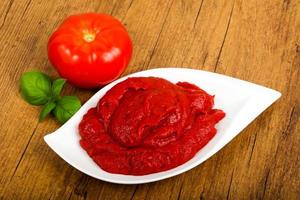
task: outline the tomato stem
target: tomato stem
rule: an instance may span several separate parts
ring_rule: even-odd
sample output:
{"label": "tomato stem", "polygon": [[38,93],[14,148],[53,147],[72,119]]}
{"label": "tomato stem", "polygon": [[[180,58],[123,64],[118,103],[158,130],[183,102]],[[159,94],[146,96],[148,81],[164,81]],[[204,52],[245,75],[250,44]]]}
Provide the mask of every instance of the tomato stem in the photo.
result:
{"label": "tomato stem", "polygon": [[95,40],[95,37],[96,35],[92,33],[84,33],[83,38],[86,42],[91,42]]}

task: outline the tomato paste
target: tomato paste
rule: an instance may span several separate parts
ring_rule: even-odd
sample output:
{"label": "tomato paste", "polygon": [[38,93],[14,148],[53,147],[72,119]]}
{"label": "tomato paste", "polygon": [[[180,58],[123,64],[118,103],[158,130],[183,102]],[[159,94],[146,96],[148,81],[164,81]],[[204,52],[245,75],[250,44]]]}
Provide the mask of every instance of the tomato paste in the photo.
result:
{"label": "tomato paste", "polygon": [[83,118],[79,126],[79,130],[81,138],[80,144],[87,152],[92,159],[104,170],[111,173],[138,175],[143,175],[167,170],[183,164],[189,160],[204,146],[213,138],[216,133],[215,124],[219,122],[226,114],[221,110],[213,109],[214,101],[214,96],[209,95],[205,91],[194,85],[186,82],[180,82],[174,84],[162,78],[148,77],[138,77],[134,78],[130,78],[116,85],[103,96],[96,107],[89,110]]}

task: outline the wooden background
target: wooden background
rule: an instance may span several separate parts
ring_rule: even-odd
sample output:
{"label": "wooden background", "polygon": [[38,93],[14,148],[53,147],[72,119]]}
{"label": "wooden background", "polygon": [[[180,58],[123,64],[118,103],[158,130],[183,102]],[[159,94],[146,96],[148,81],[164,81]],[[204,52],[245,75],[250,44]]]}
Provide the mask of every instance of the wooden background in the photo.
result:
{"label": "wooden background", "polygon": [[[100,0],[89,1],[77,0],[1,0],[0,7],[0,120],[0,199],[135,199],[249,199],[300,199],[300,138],[299,105],[300,92],[299,88],[300,54],[300,2],[296,0],[252,0],[248,1],[234,0],[126,0],[122,1]],[[103,182],[89,177],[70,166],[56,155],[43,140],[44,135],[57,129],[59,125],[52,117],[38,124],[39,107],[31,106],[21,99],[19,92],[19,78],[22,73],[31,69],[39,69],[56,78],[57,74],[48,61],[46,51],[47,39],[51,33],[67,15],[82,12],[102,12],[110,14],[121,20],[128,30],[134,42],[134,56],[124,75],[133,72],[155,67],[181,66],[212,71],[246,80],[282,91],[282,97],[259,117],[228,145],[203,164],[185,173],[163,181],[141,185],[120,185]],[[84,103],[95,91],[80,90],[68,85],[64,90],[65,94],[78,95]]]}

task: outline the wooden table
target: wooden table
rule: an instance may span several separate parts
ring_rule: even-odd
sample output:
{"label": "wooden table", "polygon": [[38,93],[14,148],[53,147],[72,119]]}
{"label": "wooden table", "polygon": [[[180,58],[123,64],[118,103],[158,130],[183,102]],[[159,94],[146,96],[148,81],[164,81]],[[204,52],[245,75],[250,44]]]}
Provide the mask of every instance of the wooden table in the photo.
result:
{"label": "wooden table", "polygon": [[[1,93],[0,132],[1,136],[0,145],[0,199],[145,199],[296,199],[300,199],[300,152],[299,93],[300,47],[300,6],[297,0],[242,1],[238,0],[190,0],[186,1],[172,0],[142,0],[107,1],[57,0],[53,1],[33,0],[1,0],[0,9],[0,82]],[[87,176],[67,164],[50,149],[43,140],[44,135],[57,129],[59,125],[52,117],[41,123],[38,122],[39,107],[30,106],[19,95],[19,78],[23,72],[33,69],[41,70],[56,78],[57,74],[47,59],[46,47],[48,38],[51,33],[67,15],[82,12],[101,12],[108,13],[121,20],[128,30],[134,42],[134,56],[124,75],[134,72],[156,67],[181,66],[217,72],[267,86],[282,92],[282,97],[250,125],[227,146],[203,164],[185,173],[169,179],[144,185],[120,185],[103,182]],[[64,90],[65,94],[78,95],[84,103],[96,91],[80,90],[68,84]]]}

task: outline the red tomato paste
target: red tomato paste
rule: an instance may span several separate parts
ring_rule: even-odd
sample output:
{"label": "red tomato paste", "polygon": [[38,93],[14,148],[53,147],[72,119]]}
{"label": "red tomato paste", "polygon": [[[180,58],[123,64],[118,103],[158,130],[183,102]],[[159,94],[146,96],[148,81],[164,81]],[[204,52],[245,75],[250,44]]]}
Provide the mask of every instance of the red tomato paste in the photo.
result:
{"label": "red tomato paste", "polygon": [[164,171],[180,165],[188,161],[204,146],[213,138],[216,133],[215,124],[219,122],[226,114],[221,110],[213,109],[214,101],[214,96],[209,95],[204,91],[196,86],[186,82],[179,82],[175,84],[161,78],[149,77],[138,77],[136,78],[130,78],[118,84],[108,91],[101,99],[96,107],[89,110],[83,118],[79,126],[79,130],[81,137],[80,144],[87,152],[92,159],[104,170],[108,172],[121,174],[142,175]]}

